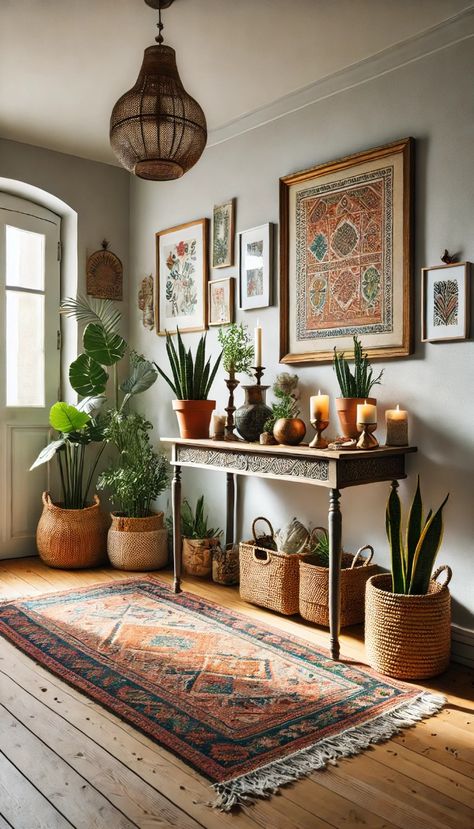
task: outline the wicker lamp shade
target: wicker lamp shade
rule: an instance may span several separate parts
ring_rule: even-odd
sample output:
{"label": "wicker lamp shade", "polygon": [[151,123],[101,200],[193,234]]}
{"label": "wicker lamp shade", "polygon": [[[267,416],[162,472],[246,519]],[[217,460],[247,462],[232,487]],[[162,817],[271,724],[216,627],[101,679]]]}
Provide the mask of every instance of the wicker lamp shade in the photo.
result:
{"label": "wicker lamp shade", "polygon": [[142,67],[135,85],[118,100],[113,109],[110,124],[110,140],[113,151],[126,169],[143,179],[163,181],[177,179],[190,169],[199,159],[205,147],[207,139],[207,128],[205,116],[200,106],[184,89],[177,69],[175,49],[161,43],[145,49]]}

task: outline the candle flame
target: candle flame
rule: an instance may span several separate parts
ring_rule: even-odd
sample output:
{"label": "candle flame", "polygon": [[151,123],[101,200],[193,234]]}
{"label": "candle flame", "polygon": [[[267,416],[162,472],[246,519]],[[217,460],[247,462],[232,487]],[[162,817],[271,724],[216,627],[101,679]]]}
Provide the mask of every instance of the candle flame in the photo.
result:
{"label": "candle flame", "polygon": [[259,320],[257,317],[257,322],[256,326],[257,328],[261,327],[259,325]]}
{"label": "candle flame", "polygon": [[399,404],[397,404],[396,409],[398,412],[400,409]]}
{"label": "candle flame", "polygon": [[364,403],[364,405],[367,405],[367,400],[365,400]]}
{"label": "candle flame", "polygon": [[319,388],[318,392],[318,396],[321,396],[321,392]]}

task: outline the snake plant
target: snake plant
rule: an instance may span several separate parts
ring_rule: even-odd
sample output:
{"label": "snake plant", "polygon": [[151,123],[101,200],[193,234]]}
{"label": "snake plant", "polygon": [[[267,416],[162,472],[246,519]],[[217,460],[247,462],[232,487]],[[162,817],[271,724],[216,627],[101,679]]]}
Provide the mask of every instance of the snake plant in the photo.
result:
{"label": "snake plant", "polygon": [[449,492],[435,514],[431,509],[423,520],[423,508],[419,478],[411,507],[406,528],[405,539],[402,539],[402,528],[401,503],[395,487],[391,490],[386,509],[386,530],[391,550],[392,576],[392,589],[394,593],[418,595],[425,595],[428,591],[433,566],[443,537],[443,523],[442,512],[449,496]]}
{"label": "snake plant", "polygon": [[218,356],[211,371],[211,356],[206,360],[206,334],[202,335],[199,341],[194,360],[191,350],[186,351],[179,331],[177,328],[177,351],[174,345],[171,335],[167,332],[166,337],[166,349],[171,369],[172,379],[168,377],[155,361],[154,366],[172,389],[178,400],[207,400],[209,392],[213,382],[222,357],[222,351]]}
{"label": "snake plant", "polygon": [[334,347],[334,353],[333,366],[336,373],[342,397],[347,398],[365,398],[369,397],[373,386],[381,383],[381,379],[383,374],[383,369],[375,378],[367,354],[363,354],[362,344],[356,335],[353,337],[354,347],[354,373],[351,373],[348,362],[343,352],[339,354]]}

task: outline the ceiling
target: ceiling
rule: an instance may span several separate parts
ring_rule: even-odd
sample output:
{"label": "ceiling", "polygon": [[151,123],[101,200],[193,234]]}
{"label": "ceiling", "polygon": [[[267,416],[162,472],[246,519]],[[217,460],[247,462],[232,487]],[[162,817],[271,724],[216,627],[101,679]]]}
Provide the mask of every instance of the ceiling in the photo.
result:
{"label": "ceiling", "polygon": [[[268,104],[327,75],[440,23],[467,6],[467,0],[284,0],[176,0],[170,9],[163,12],[165,41],[176,48],[180,73],[185,86],[204,108],[211,131],[244,114]],[[141,0],[0,0],[0,136],[100,161],[115,163],[108,143],[108,126],[111,109],[117,98],[133,85],[139,70],[144,48],[153,42],[157,13]]]}

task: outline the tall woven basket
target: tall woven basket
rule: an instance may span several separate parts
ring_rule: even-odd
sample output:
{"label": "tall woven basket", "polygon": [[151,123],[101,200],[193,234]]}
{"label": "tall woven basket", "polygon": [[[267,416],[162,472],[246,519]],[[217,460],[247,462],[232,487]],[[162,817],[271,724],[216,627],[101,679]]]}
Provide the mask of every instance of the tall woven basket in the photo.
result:
{"label": "tall woven basket", "polygon": [[[359,624],[364,621],[365,587],[369,578],[378,572],[377,565],[371,564],[374,551],[371,545],[366,545],[359,549],[355,555],[348,553],[343,553],[343,567],[340,574],[341,617],[341,627]],[[329,627],[329,567],[319,566],[317,556],[307,556],[299,562],[300,573],[299,584],[299,612],[304,619],[325,627]],[[366,559],[361,555],[366,550],[370,551]]]}
{"label": "tall woven basket", "polygon": [[[275,611],[285,615],[294,615],[298,613],[299,573],[299,555],[280,552],[271,548],[276,546],[273,540],[273,529],[268,519],[258,518],[253,523],[253,530],[254,538],[248,541],[240,543],[240,596],[246,601]],[[255,532],[256,522],[264,520],[268,525],[270,530],[270,535],[257,537]]]}
{"label": "tall woven basket", "polygon": [[66,569],[81,569],[101,566],[107,559],[107,531],[111,520],[100,508],[100,500],[95,494],[92,505],[82,509],[63,509],[60,505],[53,503],[49,492],[44,492],[42,497],[43,503],[43,511],[37,527],[36,538],[38,551],[42,561],[50,567]]}
{"label": "tall woven basket", "polygon": [[108,532],[107,549],[110,562],[117,569],[132,571],[156,570],[166,566],[168,557],[167,531],[163,524],[163,511],[146,517],[134,518],[112,514],[112,524]]}
{"label": "tall woven basket", "polygon": [[[430,582],[429,591],[426,595],[404,595],[391,593],[392,582],[390,574],[375,575],[366,583],[365,640],[367,657],[371,666],[379,672],[400,679],[417,680],[431,677],[443,672],[449,666],[451,631],[451,599],[448,587],[452,574],[448,565],[437,569]],[[443,584],[436,581],[443,571],[447,575]]]}

